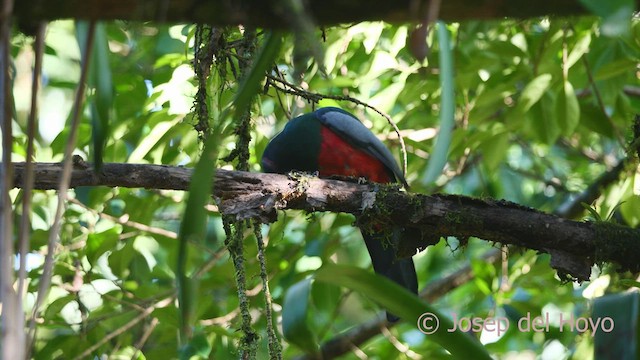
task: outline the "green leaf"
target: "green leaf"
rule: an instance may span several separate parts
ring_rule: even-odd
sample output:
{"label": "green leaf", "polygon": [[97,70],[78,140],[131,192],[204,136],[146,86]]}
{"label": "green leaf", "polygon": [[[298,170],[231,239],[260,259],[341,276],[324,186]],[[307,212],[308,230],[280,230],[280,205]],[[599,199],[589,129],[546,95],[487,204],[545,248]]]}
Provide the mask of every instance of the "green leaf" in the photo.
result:
{"label": "green leaf", "polygon": [[[69,137],[70,127],[65,127],[56,137],[51,144],[51,149],[54,154],[63,154],[66,143]],[[88,124],[81,123],[78,127],[77,132],[77,137],[76,142],[78,149],[85,145],[88,144],[92,136],[92,127]]]}
{"label": "green leaf", "polygon": [[295,284],[289,288],[285,296],[282,315],[282,323],[283,335],[290,343],[294,344],[309,353],[317,353],[318,349],[318,344],[315,335],[312,331],[307,320],[309,307],[309,295],[312,283],[312,278],[307,278]]}
{"label": "green leaf", "polygon": [[115,250],[109,255],[108,260],[109,266],[112,271],[116,276],[125,277],[130,271],[130,266],[133,259],[136,256],[137,252],[134,247],[132,241],[130,241],[125,243],[125,245],[121,249]]}
{"label": "green leaf", "polygon": [[115,248],[119,240],[120,231],[119,230],[119,226],[115,226],[99,233],[91,233],[87,236],[86,247],[85,247],[87,259],[91,265],[95,265],[95,263],[100,256],[106,252]]}
{"label": "green leaf", "polygon": [[186,264],[188,257],[188,242],[204,243],[206,232],[206,214],[205,206],[211,194],[214,173],[219,151],[219,134],[212,134],[207,138],[202,155],[195,168],[191,180],[186,207],[179,231],[179,243],[176,274],[181,325],[180,331],[181,341],[187,341],[190,333],[189,327],[192,322],[193,312],[197,298],[193,296],[195,287],[192,283],[191,275],[187,273]]}
{"label": "green leaf", "polygon": [[156,116],[166,117],[166,120],[160,122],[153,127],[149,134],[142,138],[135,150],[129,155],[128,161],[134,163],[141,162],[144,158],[161,140],[170,130],[180,122],[180,119],[172,117],[164,111],[161,111],[153,115]]}
{"label": "green leaf", "polygon": [[[625,199],[625,202],[621,204],[620,209],[621,213],[623,217],[630,227],[636,228],[640,223],[640,212],[637,210],[640,209],[640,195],[633,195]],[[640,176],[639,174],[635,176]]]}
{"label": "green leaf", "polygon": [[212,350],[212,346],[209,342],[205,333],[199,332],[193,336],[190,342],[179,350],[179,359],[184,359],[188,360],[194,358],[207,359]]}
{"label": "green leaf", "polygon": [[597,221],[602,221],[602,218],[595,208],[588,204],[584,202],[581,202],[581,206],[590,213],[594,220]]}
{"label": "green leaf", "polygon": [[406,78],[403,74],[396,77],[393,83],[381,90],[374,96],[370,98],[369,103],[373,106],[380,110],[385,112],[389,112],[397,104],[399,95],[401,94],[404,89]]}
{"label": "green leaf", "polygon": [[423,176],[422,185],[432,184],[438,177],[444,168],[446,164],[454,126],[455,102],[453,67],[453,57],[451,47],[452,46],[449,32],[444,22],[438,21],[437,28],[438,41],[440,49],[439,53],[440,67],[440,82],[442,95],[440,117],[440,126],[434,149],[430,156],[429,162]]}
{"label": "green leaf", "polygon": [[541,74],[528,83],[521,93],[520,100],[518,105],[518,109],[523,113],[525,113],[530,110],[533,105],[534,105],[541,99],[545,92],[549,87],[553,78],[551,74]]}
{"label": "green leaf", "polygon": [[527,126],[531,128],[532,131],[539,141],[548,144],[553,144],[557,139],[561,132],[557,119],[556,121],[555,103],[552,94],[546,91],[541,98],[530,110],[523,114],[516,111],[516,117],[523,116],[525,117]]}
{"label": "green leaf", "polygon": [[[386,278],[356,267],[340,265],[325,264],[315,273],[315,279],[337,285],[346,287],[365,295],[410,324],[414,324],[419,329],[430,331],[435,329],[435,332],[427,334],[429,340],[433,340],[452,354],[457,359],[492,359],[487,352],[476,338],[462,332],[458,329],[451,331],[454,327],[452,321],[423,300]],[[438,320],[438,326],[433,320],[434,318]]]}
{"label": "green leaf", "polygon": [[581,3],[594,14],[600,16],[603,20],[601,28],[601,33],[606,36],[613,37],[623,36],[629,33],[631,26],[631,20],[635,10],[635,1],[631,0],[609,0],[605,1],[599,0],[580,0]]}
{"label": "green leaf", "polygon": [[366,54],[370,54],[376,47],[378,43],[383,30],[384,30],[385,24],[384,22],[372,22],[368,23],[362,23],[358,25],[364,28],[362,30],[366,36],[362,43],[365,50]]}
{"label": "green leaf", "polygon": [[607,63],[598,69],[595,74],[594,77],[595,80],[600,81],[610,79],[619,76],[628,74],[634,70],[637,65],[637,61],[634,59],[630,59],[624,58],[613,61]]}
{"label": "green leaf", "polygon": [[576,43],[571,51],[567,57],[567,60],[565,64],[567,70],[572,67],[575,63],[581,59],[584,54],[588,51],[591,43],[591,32],[585,32]]}
{"label": "green leaf", "polygon": [[566,80],[557,97],[556,106],[556,113],[559,126],[563,134],[568,136],[574,132],[580,120],[580,106],[572,84]]}
{"label": "green leaf", "polygon": [[[107,36],[104,24],[98,22],[95,26],[94,42],[89,65],[89,72],[88,83],[89,87],[94,88],[94,93],[90,100],[92,130],[93,160],[95,168],[98,172],[102,165],[104,148],[109,132],[109,120],[111,116],[111,111],[113,107],[113,86],[111,70],[109,64],[110,52],[108,48]],[[85,53],[86,39],[88,35],[88,22],[78,22],[76,27],[78,35],[79,44],[83,54]]]}
{"label": "green leaf", "polygon": [[590,319],[594,324],[599,321],[599,326],[593,326],[591,334],[594,338],[594,353],[598,354],[598,358],[609,359],[637,359],[640,355],[639,336],[640,310],[640,293],[636,291],[609,295],[595,299],[594,304],[593,312]]}
{"label": "green leaf", "polygon": [[496,126],[497,129],[489,135],[490,139],[482,142],[480,148],[483,155],[483,162],[488,166],[488,170],[491,171],[495,170],[500,164],[502,164],[510,144],[509,139],[509,132],[503,130],[504,126]]}
{"label": "green leaf", "polygon": [[324,325],[333,320],[334,313],[336,308],[340,303],[341,289],[334,285],[316,281],[312,283],[311,296],[313,305],[317,311],[314,317],[316,327],[319,324]]}
{"label": "green leaf", "polygon": [[47,307],[45,311],[44,316],[48,319],[54,319],[60,316],[63,308],[68,304],[76,300],[76,296],[74,294],[70,294],[65,296],[60,297],[50,303]]}
{"label": "green leaf", "polygon": [[640,282],[630,279],[622,279],[618,281],[617,284],[631,288],[640,288]]}
{"label": "green leaf", "polygon": [[614,135],[614,130],[612,124],[603,112],[602,109],[595,104],[588,102],[582,102],[580,108],[581,120],[580,124],[589,130],[604,136],[611,137]]}

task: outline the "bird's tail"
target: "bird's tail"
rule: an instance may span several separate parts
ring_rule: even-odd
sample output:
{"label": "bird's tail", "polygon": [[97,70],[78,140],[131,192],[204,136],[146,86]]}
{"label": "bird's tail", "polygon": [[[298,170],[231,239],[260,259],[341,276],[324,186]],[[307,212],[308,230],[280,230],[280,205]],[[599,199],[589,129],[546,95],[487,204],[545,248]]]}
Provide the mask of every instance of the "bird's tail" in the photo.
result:
{"label": "bird's tail", "polygon": [[[396,258],[396,254],[394,244],[384,244],[384,236],[381,234],[367,234],[363,232],[363,237],[371,258],[373,267],[375,272],[386,277],[415,294],[418,294],[418,283],[414,263],[412,258]],[[401,230],[393,231],[392,239],[395,243],[402,237]],[[387,320],[391,322],[398,321],[398,317],[387,312]]]}

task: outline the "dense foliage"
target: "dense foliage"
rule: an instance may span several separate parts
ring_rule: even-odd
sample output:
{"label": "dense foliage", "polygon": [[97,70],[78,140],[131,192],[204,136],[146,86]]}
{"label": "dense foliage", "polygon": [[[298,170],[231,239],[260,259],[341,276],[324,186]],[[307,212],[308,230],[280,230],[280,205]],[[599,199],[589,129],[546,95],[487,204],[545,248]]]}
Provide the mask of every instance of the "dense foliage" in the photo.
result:
{"label": "dense foliage", "polygon": [[[251,107],[250,171],[260,171],[259,160],[266,143],[290,118],[318,106],[339,106],[354,113],[402,159],[398,137],[383,116],[348,99],[355,99],[392,116],[407,144],[407,178],[414,192],[439,192],[506,199],[548,212],[558,212],[619,162],[627,161],[633,116],[640,111],[638,73],[640,22],[615,26],[599,17],[448,24],[450,44],[439,43],[435,31],[428,33],[429,54],[425,61],[415,60],[407,40],[413,26],[370,23],[328,28],[315,34],[324,53],[320,67],[312,46],[294,45],[293,35],[286,35],[271,76]],[[236,358],[241,334],[234,268],[225,245],[222,218],[211,201],[205,239],[190,239],[186,273],[195,280],[189,294],[194,305],[191,339],[179,341],[180,314],[176,288],[177,240],[187,196],[185,192],[143,189],[87,187],[75,189],[66,211],[49,294],[36,319],[37,333],[33,357],[43,359],[106,356],[113,358]],[[549,255],[511,248],[498,262],[483,262],[482,255],[498,246],[482,239],[445,239],[414,257],[421,287],[469,265],[472,278],[433,302],[434,307],[449,317],[506,317],[512,326],[506,334],[484,331],[476,334],[490,353],[502,359],[516,352],[547,358],[590,358],[595,344],[591,332],[581,333],[558,326],[558,316],[589,316],[593,298],[626,289],[621,276],[607,265],[594,269],[592,281],[581,284],[561,281],[549,264]],[[109,107],[109,123],[103,161],[194,166],[199,158],[206,132],[197,132],[194,99],[199,86],[192,66],[195,28],[190,25],[165,26],[116,22],[105,25],[97,40],[108,44],[108,64],[114,95]],[[267,268],[278,334],[282,334],[281,318],[285,296],[324,264],[335,263],[363,268],[370,266],[367,252],[349,214],[281,212],[277,222],[261,228],[266,247]],[[79,75],[80,48],[74,22],[55,22],[48,27],[35,160],[42,162],[61,161],[68,133],[65,127]],[[309,286],[310,296],[295,299],[309,313],[297,322],[303,331],[283,340],[283,357],[290,358],[378,315],[382,309],[366,294],[314,280]],[[225,120],[220,118],[233,99],[244,66],[238,49],[243,43],[243,29],[224,29],[207,84],[211,132]],[[617,180],[608,182],[594,202],[571,216],[619,222],[634,227],[640,225],[640,173],[632,159]],[[346,358],[438,358],[446,352],[417,329],[415,321],[404,321],[371,340],[353,347]],[[56,202],[54,191],[39,191],[34,195],[26,307],[29,316],[42,275],[43,253]],[[13,37],[15,69],[14,89],[16,116],[14,160],[24,161],[32,59],[31,39],[17,34]],[[446,167],[434,181],[427,178],[427,166],[433,158],[439,133],[443,100],[440,52],[445,45],[453,52],[454,121],[450,142],[445,143]],[[246,274],[253,327],[259,336],[258,359],[267,357],[266,319],[255,236],[247,230],[244,244]],[[91,162],[93,157],[91,109],[87,106],[74,152]],[[548,331],[518,331],[514,323],[528,314],[532,317],[550,315]],[[233,123],[219,131],[217,147],[221,160],[237,146]],[[87,104],[99,102],[100,92],[89,89]],[[210,167],[233,168],[235,163],[219,160]],[[12,192],[17,205],[22,193],[16,189]],[[315,104],[316,94],[329,95]],[[258,45],[266,35],[257,32]]]}

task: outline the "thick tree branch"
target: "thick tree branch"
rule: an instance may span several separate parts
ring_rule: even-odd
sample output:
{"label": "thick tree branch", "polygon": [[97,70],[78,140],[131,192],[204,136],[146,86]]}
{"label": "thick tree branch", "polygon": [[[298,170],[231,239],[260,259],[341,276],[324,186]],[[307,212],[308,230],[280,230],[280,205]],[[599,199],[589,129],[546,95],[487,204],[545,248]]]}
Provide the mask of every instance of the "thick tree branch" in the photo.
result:
{"label": "thick tree branch", "polygon": [[[269,28],[280,28],[287,25],[281,15],[283,4],[281,0],[242,0],[236,1],[218,0],[76,0],[54,1],[22,0],[15,3],[15,14],[21,24],[35,24],[41,21],[72,18],[76,19],[154,21],[201,23],[220,26],[241,24]],[[541,0],[537,1],[521,0],[486,0],[482,1],[448,0],[441,3],[439,18],[450,21],[514,18],[527,18],[541,16],[570,16],[586,13],[579,0]],[[429,2],[410,0],[389,1],[383,0],[327,0],[307,2],[311,15],[319,25],[333,25],[341,23],[382,20],[392,22],[414,22],[421,19]]]}
{"label": "thick tree branch", "polygon": [[[332,359],[340,356],[350,351],[354,346],[359,347],[366,341],[379,334],[384,326],[390,327],[396,325],[387,323],[382,315],[339,334],[323,343],[320,348],[323,359]],[[604,189],[619,178],[629,159],[623,159],[613,168],[605,172],[600,176],[582,193],[563,204],[553,214],[565,218],[574,218],[585,211],[582,202],[590,203],[598,197]],[[473,279],[474,275],[470,264],[466,264],[463,268],[451,274],[429,284],[421,291],[420,296],[431,304],[440,297],[459,286]],[[482,256],[481,260],[485,262],[494,262],[500,259],[500,250],[492,249]],[[296,360],[311,359],[312,356],[305,354],[298,357]]]}
{"label": "thick tree branch", "polygon": [[[618,264],[622,270],[640,271],[640,230],[604,223],[590,223],[571,221],[503,200],[480,199],[451,195],[430,195],[406,193],[390,187],[377,184],[364,184],[312,177],[304,174],[291,176],[219,170],[215,178],[214,192],[222,212],[241,219],[255,217],[265,221],[274,221],[277,209],[298,209],[312,211],[346,212],[357,215],[362,226],[373,220],[377,223],[400,225],[415,230],[416,234],[430,234],[430,236],[417,236],[413,242],[400,244],[399,254],[407,254],[437,242],[441,236],[455,236],[463,240],[472,236],[491,241],[519,246],[552,254],[551,264],[562,274],[584,280],[588,279],[591,266],[596,263],[607,262]],[[111,163],[105,164],[102,174],[95,174],[84,162],[78,161],[72,175],[71,187],[83,186],[138,187],[158,189],[187,190],[192,169],[171,166]],[[55,189],[61,170],[60,163],[40,163],[35,166],[35,189]],[[24,163],[15,163],[15,187],[21,187],[24,177]]]}

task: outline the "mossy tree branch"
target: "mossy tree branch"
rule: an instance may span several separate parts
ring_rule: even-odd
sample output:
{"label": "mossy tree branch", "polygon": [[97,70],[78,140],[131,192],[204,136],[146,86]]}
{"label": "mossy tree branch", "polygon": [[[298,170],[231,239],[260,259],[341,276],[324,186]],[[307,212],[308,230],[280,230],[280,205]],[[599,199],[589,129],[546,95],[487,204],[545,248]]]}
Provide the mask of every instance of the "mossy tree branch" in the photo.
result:
{"label": "mossy tree branch", "polygon": [[[453,195],[431,195],[407,193],[394,188],[377,184],[366,184],[330,179],[322,179],[302,174],[296,176],[217,170],[214,192],[221,212],[239,219],[257,218],[265,222],[276,220],[276,210],[297,209],[311,212],[320,211],[354,213],[363,223],[370,220],[412,228],[419,234],[427,234],[431,236],[418,236],[413,242],[401,244],[398,253],[407,255],[436,242],[443,236],[455,236],[463,240],[471,236],[495,242],[514,245],[552,254],[551,265],[564,275],[583,280],[588,279],[592,264],[607,262],[618,264],[621,270],[640,271],[640,230],[608,223],[572,221],[503,200],[482,199]],[[106,163],[101,174],[96,174],[85,162],[77,161],[71,179],[71,187],[85,186],[132,187],[181,190],[187,190],[192,172],[189,168],[158,165]],[[40,163],[35,166],[35,189],[55,189],[61,172],[61,163]],[[24,163],[15,163],[15,187],[21,187],[24,179]]]}
{"label": "mossy tree branch", "polygon": [[[247,0],[237,1],[215,0],[69,0],[60,1],[22,0],[16,2],[14,13],[19,23],[27,25],[45,21],[71,18],[75,19],[153,21],[202,23],[218,26],[243,24],[250,26],[269,28],[280,28],[287,25],[282,19],[278,10],[282,3],[277,0]],[[540,16],[571,16],[587,13],[579,0],[541,0],[533,2],[526,0],[489,0],[479,1],[457,0],[448,0],[441,3],[439,18],[448,21],[454,21],[513,18],[528,18]],[[413,22],[420,21],[429,2],[408,0],[393,1],[379,0],[328,0],[308,2],[308,11],[317,24],[323,26],[364,21]]]}

